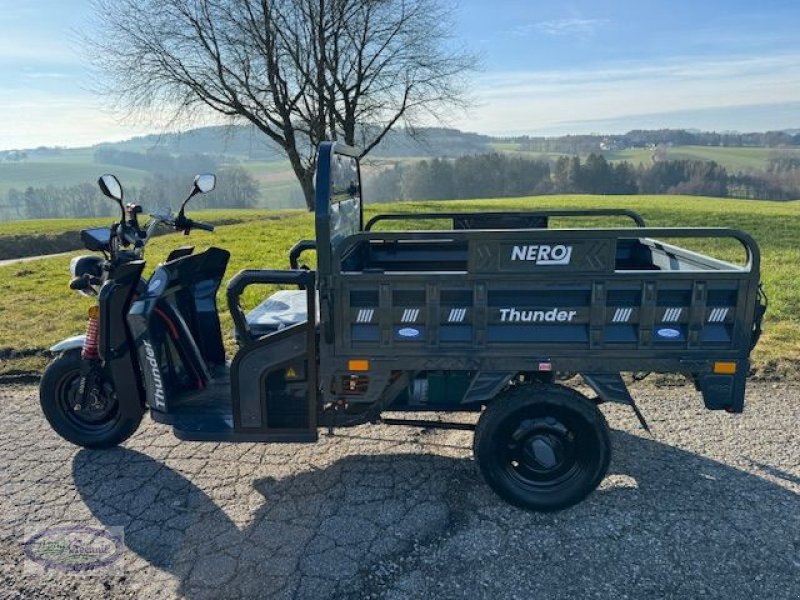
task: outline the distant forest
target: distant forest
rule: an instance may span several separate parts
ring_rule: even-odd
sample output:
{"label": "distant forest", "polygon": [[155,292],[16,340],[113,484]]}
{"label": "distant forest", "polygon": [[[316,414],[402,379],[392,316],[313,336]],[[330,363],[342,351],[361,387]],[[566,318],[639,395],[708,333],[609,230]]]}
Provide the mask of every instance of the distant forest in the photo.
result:
{"label": "distant forest", "polygon": [[[636,130],[620,135],[571,135],[556,137],[523,136],[500,138],[443,128],[426,128],[414,131],[401,129],[390,132],[365,160],[366,196],[373,201],[435,199],[484,198],[563,193],[611,194],[687,194],[774,200],[800,199],[800,130],[753,133],[722,133],[679,130]],[[194,201],[197,208],[228,208],[261,206],[261,200],[269,198],[269,189],[244,168],[248,161],[285,161],[283,156],[251,127],[201,127],[187,132],[139,137],[119,143],[97,145],[86,164],[111,165],[141,172],[138,186],[126,186],[126,199],[150,207],[176,203],[187,191],[187,184],[194,173],[213,171],[218,174],[218,189]],[[50,159],[68,157],[73,150],[54,148],[0,151],[0,160],[7,173],[26,173],[11,180],[25,182],[10,188],[0,202],[3,218],[45,218],[113,215],[114,206],[101,196],[94,181],[70,185],[36,184],[36,172],[47,173]],[[670,147],[695,146],[733,148],[769,148],[769,158],[762,167],[733,171],[711,160],[669,160]],[[605,158],[636,147],[646,149],[647,161],[640,163],[612,161]],[[75,161],[86,161],[85,153]]]}
{"label": "distant forest", "polygon": [[460,199],[572,193],[581,194],[679,194],[753,199],[788,200],[800,198],[800,158],[789,156],[771,158],[766,169],[744,173],[731,173],[713,161],[685,160],[662,160],[635,166],[629,162],[609,162],[600,154],[591,153],[586,159],[562,156],[553,162],[499,153],[491,153],[450,159],[435,158],[414,163],[398,163],[373,175],[367,185],[370,198],[377,201],[439,199]]}
{"label": "distant forest", "polygon": [[625,134],[615,135],[570,135],[555,137],[537,137],[523,136],[498,138],[497,141],[517,143],[522,151],[586,155],[593,152],[631,148],[644,148],[660,146],[684,146],[688,145],[714,147],[762,147],[767,148],[800,147],[800,132],[792,131],[775,131],[752,133],[737,133],[697,132],[677,129],[664,129],[660,130],[633,130]]}
{"label": "distant forest", "polygon": [[[32,219],[116,216],[119,210],[113,202],[103,196],[94,182],[69,186],[28,187],[24,190],[11,189],[8,193],[9,204],[17,207],[21,217]],[[255,179],[241,167],[228,167],[217,170],[217,187],[213,192],[196,197],[192,202],[192,208],[249,208],[255,206],[260,194],[259,186]],[[189,189],[187,176],[168,173],[153,173],[142,187],[125,187],[125,201],[139,203],[149,208],[175,207],[178,202],[187,196]]]}

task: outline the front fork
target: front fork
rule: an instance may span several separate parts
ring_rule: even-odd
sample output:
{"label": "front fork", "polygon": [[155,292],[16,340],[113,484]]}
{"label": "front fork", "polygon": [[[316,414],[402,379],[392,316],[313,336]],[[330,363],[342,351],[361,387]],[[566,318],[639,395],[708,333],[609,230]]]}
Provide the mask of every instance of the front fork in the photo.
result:
{"label": "front fork", "polygon": [[95,305],[89,308],[84,343],[81,352],[81,376],[78,391],[79,403],[72,408],[79,411],[84,407],[98,408],[101,401],[104,381],[99,350],[99,306]]}

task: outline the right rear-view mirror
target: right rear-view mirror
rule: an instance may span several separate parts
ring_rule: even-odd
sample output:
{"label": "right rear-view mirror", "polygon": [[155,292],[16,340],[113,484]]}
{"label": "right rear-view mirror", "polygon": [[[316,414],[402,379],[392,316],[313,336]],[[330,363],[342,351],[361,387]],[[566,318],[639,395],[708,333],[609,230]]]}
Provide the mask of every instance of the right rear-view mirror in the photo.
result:
{"label": "right rear-view mirror", "polygon": [[215,187],[216,182],[216,178],[214,174],[206,173],[208,174],[200,174],[195,177],[194,184],[196,190],[200,193],[206,193],[212,191]]}

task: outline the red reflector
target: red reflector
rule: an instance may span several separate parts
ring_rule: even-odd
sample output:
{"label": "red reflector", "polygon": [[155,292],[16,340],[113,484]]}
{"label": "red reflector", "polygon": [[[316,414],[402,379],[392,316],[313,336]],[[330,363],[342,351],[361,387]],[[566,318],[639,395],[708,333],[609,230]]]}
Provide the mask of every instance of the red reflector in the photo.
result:
{"label": "red reflector", "polygon": [[540,364],[539,362],[538,370],[548,372],[552,371],[552,363],[548,362],[541,362]]}

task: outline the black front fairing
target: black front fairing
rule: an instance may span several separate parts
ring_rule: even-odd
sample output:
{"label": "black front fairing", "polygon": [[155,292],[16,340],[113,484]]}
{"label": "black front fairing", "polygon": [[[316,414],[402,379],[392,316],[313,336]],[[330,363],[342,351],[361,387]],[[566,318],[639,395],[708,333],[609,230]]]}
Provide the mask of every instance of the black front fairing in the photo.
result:
{"label": "black front fairing", "polygon": [[156,268],[148,283],[146,291],[132,304],[127,318],[139,358],[147,401],[151,409],[168,412],[169,398],[182,391],[203,389],[213,377],[225,367],[225,356],[216,302],[216,295],[230,256],[227,251],[217,248],[210,248],[204,252],[171,260]]}
{"label": "black front fairing", "polygon": [[133,353],[133,343],[126,321],[126,316],[137,290],[141,290],[142,281],[141,276],[145,265],[144,261],[138,260],[113,266],[108,280],[101,288],[98,301],[99,305],[98,352],[113,383],[123,416],[133,416],[141,410],[144,399],[136,357]]}

